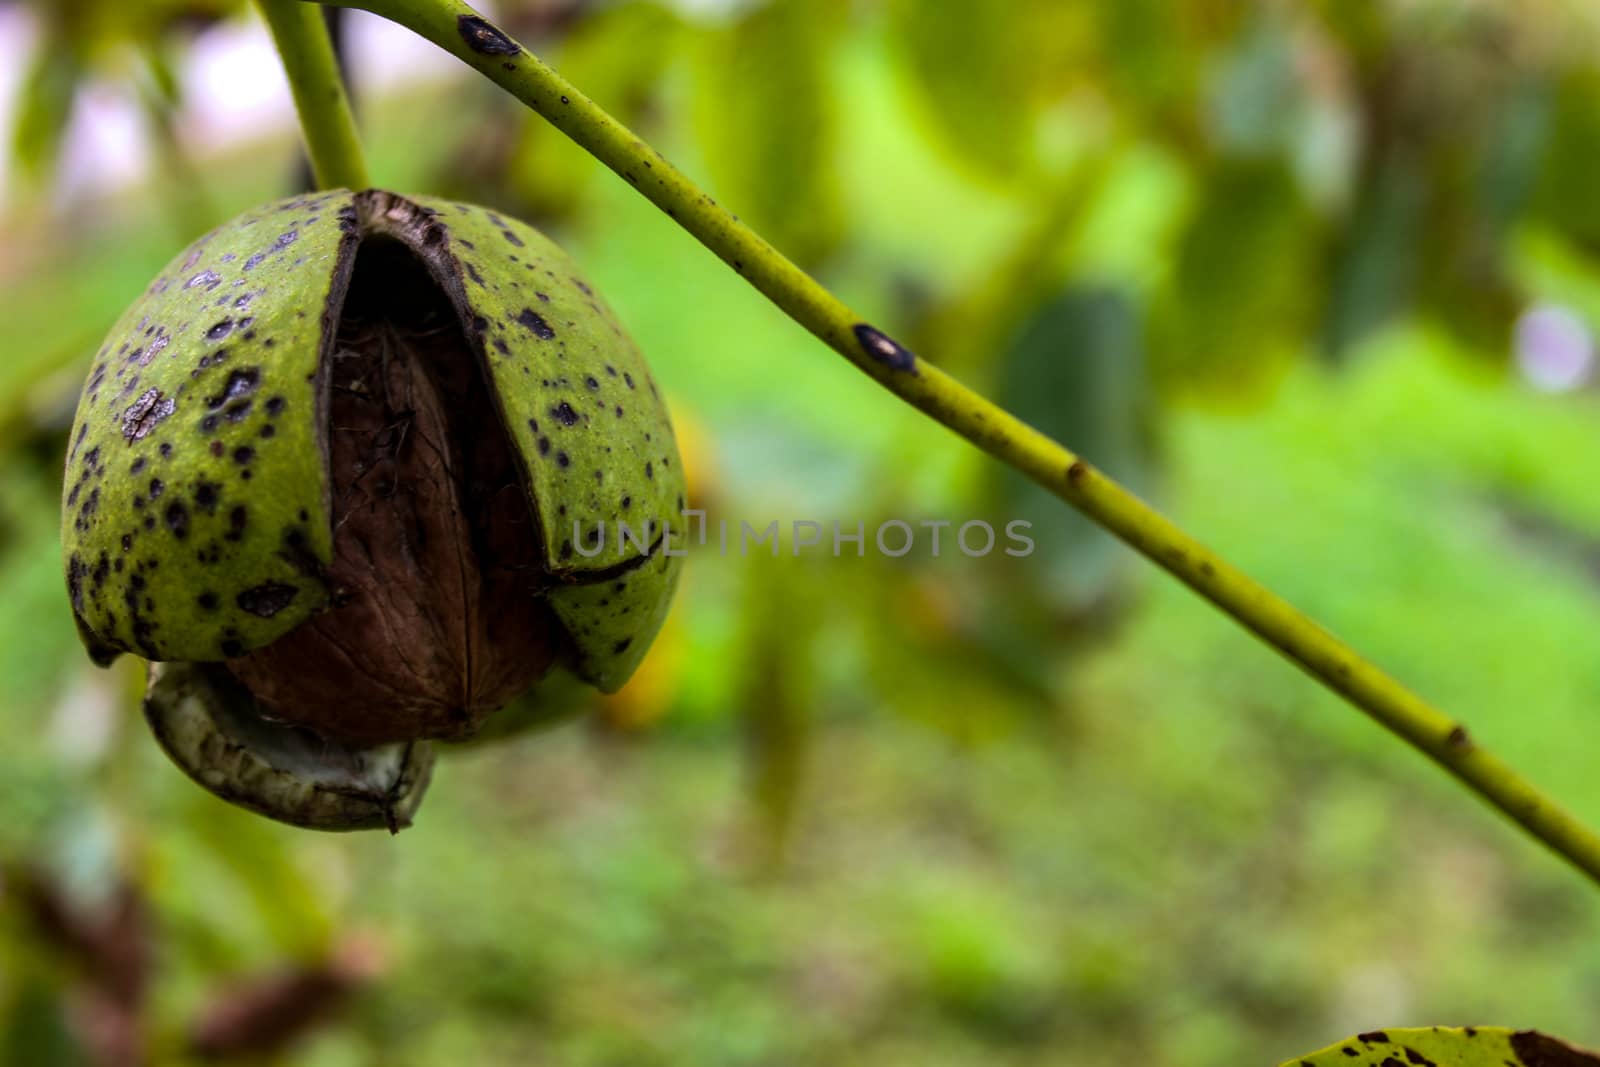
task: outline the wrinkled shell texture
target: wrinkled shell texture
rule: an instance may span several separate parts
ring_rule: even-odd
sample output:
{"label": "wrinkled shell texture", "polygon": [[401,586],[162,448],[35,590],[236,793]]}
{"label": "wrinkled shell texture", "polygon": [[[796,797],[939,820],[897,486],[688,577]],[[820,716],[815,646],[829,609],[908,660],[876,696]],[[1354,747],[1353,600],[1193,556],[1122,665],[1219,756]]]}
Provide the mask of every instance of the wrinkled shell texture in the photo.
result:
{"label": "wrinkled shell texture", "polygon": [[[326,437],[329,356],[358,247],[374,234],[395,237],[421,256],[460,317],[469,346],[487,374],[530,501],[548,605],[570,634],[568,657],[577,673],[607,691],[627,680],[662,622],[682,562],[660,553],[661,531],[684,507],[682,472],[664,403],[639,354],[564,252],[532,228],[476,206],[340,191],[268,204],[216,230],[177,257],[124,316],[94,360],[73,428],[64,487],[63,553],[73,610],[92,654],[102,663],[125,651],[162,661],[222,661],[262,648],[329,607],[334,592],[325,578],[334,553]],[[616,536],[616,521],[652,529],[649,559]],[[601,522],[606,524],[605,549],[587,559],[572,543],[593,546]]]}
{"label": "wrinkled shell texture", "polygon": [[152,665],[145,704],[146,718],[159,744],[174,762],[206,789],[236,805],[291,825],[323,831],[388,830],[393,833],[410,825],[429,784],[433,761],[432,746],[425,742],[404,742],[359,749],[330,745],[316,735],[290,726],[270,723],[250,713],[250,699],[226,671],[215,665],[180,663]]}
{"label": "wrinkled shell texture", "polygon": [[334,607],[263,649],[228,664],[269,712],[344,741],[371,743],[422,737],[453,739],[472,735],[486,717],[536,684],[553,662],[557,628],[543,595],[550,579],[543,566],[517,458],[457,316],[424,265],[396,240],[364,242],[346,298],[331,366],[329,426],[335,555],[327,576],[337,590]]}

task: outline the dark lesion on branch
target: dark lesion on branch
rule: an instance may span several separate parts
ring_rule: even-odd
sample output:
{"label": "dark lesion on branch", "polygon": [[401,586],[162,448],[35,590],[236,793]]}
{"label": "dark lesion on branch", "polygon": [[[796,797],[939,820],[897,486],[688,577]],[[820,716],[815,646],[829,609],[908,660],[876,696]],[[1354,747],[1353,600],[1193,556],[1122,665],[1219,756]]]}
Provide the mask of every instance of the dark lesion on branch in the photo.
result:
{"label": "dark lesion on branch", "polygon": [[854,333],[861,347],[868,357],[899,372],[917,374],[916,356],[892,338],[870,325],[863,323],[854,326]]}
{"label": "dark lesion on branch", "polygon": [[476,15],[461,15],[458,20],[458,31],[469,48],[482,55],[499,56],[519,55],[522,50],[520,45],[488,20]]}

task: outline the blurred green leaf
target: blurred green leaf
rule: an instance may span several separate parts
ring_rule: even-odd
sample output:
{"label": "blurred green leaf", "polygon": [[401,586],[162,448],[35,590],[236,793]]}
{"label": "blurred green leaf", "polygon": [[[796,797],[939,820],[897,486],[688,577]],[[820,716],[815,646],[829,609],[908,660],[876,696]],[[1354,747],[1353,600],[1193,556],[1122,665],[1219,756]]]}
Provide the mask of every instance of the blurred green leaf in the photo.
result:
{"label": "blurred green leaf", "polygon": [[85,69],[77,50],[69,41],[69,30],[48,27],[36,48],[20,90],[11,145],[13,163],[26,180],[37,183],[45,182],[52,174],[71,119],[73,106]]}
{"label": "blurred green leaf", "polygon": [[1281,1067],[1384,1067],[1391,1064],[1433,1064],[1437,1067],[1600,1067],[1600,1059],[1541,1033],[1494,1027],[1434,1028],[1398,1029],[1365,1033],[1304,1058],[1286,1061]]}
{"label": "blurred green leaf", "polygon": [[1088,7],[1045,0],[1021,0],[976,8],[959,0],[890,0],[888,30],[909,81],[923,105],[920,112],[952,158],[975,173],[1006,184],[1029,178],[1038,165],[1037,125],[1043,105],[1076,74],[1073,58],[1087,44],[1092,14]]}
{"label": "blurred green leaf", "polygon": [[1001,358],[1001,351],[1028,314],[1059,288],[1062,276],[1070,271],[1069,260],[1112,182],[1124,174],[1128,156],[1119,146],[1100,151],[1073,169],[1059,186],[1035,197],[1036,209],[1029,225],[1019,231],[1003,255],[993,266],[929,311],[910,337],[916,352],[958,375],[992,371]]}
{"label": "blurred green leaf", "polygon": [[1488,106],[1476,130],[1464,137],[1445,140],[1431,147],[1428,225],[1420,243],[1420,307],[1436,316],[1463,344],[1502,360],[1510,350],[1512,324],[1526,303],[1510,271],[1509,237],[1528,200],[1546,138],[1546,98],[1539,85],[1529,84],[1514,88]]}
{"label": "blurred green leaf", "polygon": [[[1137,309],[1129,296],[1117,290],[1077,287],[1041,304],[1022,328],[1004,358],[998,400],[1027,423],[1056,438],[1139,493],[1147,493],[1153,485],[1155,407]],[[1102,605],[1112,594],[1132,559],[1111,536],[1075,512],[1065,512],[1051,494],[1011,470],[997,468],[999,516],[1032,521],[1031,537],[1037,546],[1025,569],[1007,568],[1025,586],[1012,594],[1036,599],[1058,617],[1072,618]]]}
{"label": "blurred green leaf", "polygon": [[1600,256],[1590,255],[1576,242],[1546,226],[1531,224],[1523,227],[1515,235],[1510,245],[1511,271],[1519,286],[1535,298],[1568,306],[1595,323],[1600,323]]}
{"label": "blurred green leaf", "polygon": [[52,1067],[88,1067],[92,1060],[73,1038],[68,1029],[64,999],[54,983],[47,982],[42,974],[36,972],[25,975],[19,987],[5,1003],[0,1005],[0,1061],[7,1064],[48,1065]]}
{"label": "blurred green leaf", "polygon": [[1263,402],[1293,356],[1312,305],[1310,270],[1317,236],[1316,220],[1288,164],[1280,159],[1229,159],[1219,162],[1203,174],[1198,206],[1180,242],[1172,285],[1156,325],[1155,367],[1159,384],[1184,396],[1229,406]]}
{"label": "blurred green leaf", "polygon": [[[168,37],[181,27],[195,28],[243,9],[245,0],[142,0],[136,4],[115,0],[32,0],[41,24],[41,35],[21,85],[11,140],[11,164],[28,182],[41,183],[49,181],[72,116],[73,103],[82,84],[96,74],[111,72],[123,75],[129,53],[159,52]],[[176,92],[170,72],[164,72],[164,88]]]}
{"label": "blurred green leaf", "polygon": [[1209,96],[1213,141],[1227,151],[1241,155],[1263,155],[1288,148],[1303,123],[1302,96],[1307,87],[1297,67],[1302,60],[1290,20],[1262,11],[1238,41],[1219,58],[1219,69]]}
{"label": "blurred green leaf", "polygon": [[1024,1037],[1048,1020],[1053,997],[1050,946],[1040,940],[1013,901],[991,887],[945,880],[929,885],[913,885],[905,892],[898,923],[907,961],[917,970],[916,978],[940,1007],[960,1022],[985,1032]]}
{"label": "blurred green leaf", "polygon": [[1423,228],[1427,193],[1422,176],[1404,161],[1370,167],[1358,184],[1354,203],[1333,238],[1322,340],[1323,351],[1334,360],[1407,308],[1415,293],[1420,234]]}
{"label": "blurred green leaf", "polygon": [[[564,75],[626,124],[638,124],[648,111],[658,83],[685,26],[671,8],[655,2],[632,2],[602,9],[580,20],[557,48],[551,60]],[[523,212],[536,219],[563,216],[575,210],[599,164],[544,118],[516,107],[515,136],[507,163],[507,178]],[[497,110],[493,121],[497,124],[509,121]]]}
{"label": "blurred green leaf", "polygon": [[70,39],[81,55],[96,63],[126,44],[146,45],[169,33],[184,29],[194,30],[220,19],[239,13],[247,8],[249,0],[141,0],[131,3],[121,0],[28,0],[44,19],[58,21],[70,30]]}
{"label": "blurred green leaf", "polygon": [[252,814],[227,805],[196,789],[188,791],[184,826],[233,877],[243,893],[241,900],[251,903],[276,949],[301,962],[325,957],[333,941],[334,920],[316,882],[297,866],[290,845],[292,835]]}
{"label": "blurred green leaf", "polygon": [[[11,536],[0,559],[0,634],[0,675],[5,681],[8,699],[15,715],[55,699],[71,674],[72,657],[79,648],[74,628],[61,612],[63,583],[59,550],[59,463],[37,464],[13,461],[0,464],[0,511]],[[24,801],[24,781],[17,781],[14,801]]]}
{"label": "blurred green leaf", "polygon": [[1600,69],[1586,68],[1575,71],[1561,82],[1557,90],[1549,137],[1533,194],[1533,213],[1538,217],[1583,242],[1596,254],[1600,254],[1600,182]]}
{"label": "blurred green leaf", "polygon": [[182,87],[178,68],[182,58],[181,53],[175,48],[160,41],[150,41],[144,43],[140,50],[143,66],[145,92],[167,107],[175,109],[182,103]]}
{"label": "blurred green leaf", "polygon": [[1145,125],[1184,145],[1193,147],[1201,112],[1199,97],[1216,46],[1233,38],[1254,7],[1229,0],[1122,0],[1088,5],[1098,21],[1097,74],[1111,100]]}
{"label": "blurred green leaf", "polygon": [[1382,53],[1390,40],[1390,22],[1387,16],[1385,0],[1315,0],[1313,6],[1318,16],[1335,37],[1358,61],[1367,62]]}
{"label": "blurred green leaf", "polygon": [[828,70],[836,22],[825,7],[809,0],[775,0],[748,10],[731,25],[708,32],[696,57],[695,127],[714,187],[729,206],[788,255],[805,265],[818,262],[834,248],[843,232],[842,202],[834,164],[835,128]]}
{"label": "blurred green leaf", "polygon": [[1418,14],[1383,53],[1356,67],[1351,103],[1363,125],[1354,197],[1333,240],[1329,294],[1321,345],[1334,358],[1406,314],[1429,314],[1471,350],[1500,357],[1508,350],[1509,328],[1524,301],[1509,272],[1508,238],[1526,207],[1547,136],[1549,104],[1548,80],[1525,69],[1485,59],[1486,42],[1507,46],[1513,30],[1497,19],[1429,20]]}
{"label": "blurred green leaf", "polygon": [[[864,680],[871,685],[867,704],[933,728],[962,743],[980,743],[1010,734],[1026,721],[1037,718],[1050,699],[1050,677],[1055,664],[1040,660],[1040,643],[1055,644],[1041,633],[1032,616],[1009,601],[1003,588],[984,586],[985,571],[961,557],[956,526],[946,521],[940,533],[939,559],[889,566],[865,566],[843,585],[851,594],[839,602],[836,618],[847,617],[864,660]],[[931,531],[917,530],[917,553],[932,553]],[[997,552],[1012,544],[1003,528],[996,527]],[[867,523],[867,538],[871,540],[877,523]],[[1005,562],[1021,565],[1026,562],[1005,556]]]}
{"label": "blurred green leaf", "polygon": [[818,585],[814,567],[788,560],[777,566],[757,555],[746,567],[744,619],[750,636],[740,668],[740,688],[737,699],[745,734],[749,794],[755,815],[751,827],[757,839],[753,844],[758,867],[776,871],[785,859],[804,783],[814,730],[812,708],[815,697],[812,642],[803,636],[815,632],[816,600],[804,587]]}

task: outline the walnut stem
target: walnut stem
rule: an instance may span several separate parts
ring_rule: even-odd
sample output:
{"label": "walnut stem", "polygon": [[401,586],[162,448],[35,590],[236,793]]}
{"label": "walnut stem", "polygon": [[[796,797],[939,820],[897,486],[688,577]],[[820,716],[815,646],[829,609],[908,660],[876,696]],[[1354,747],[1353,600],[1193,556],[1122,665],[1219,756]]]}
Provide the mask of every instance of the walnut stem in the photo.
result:
{"label": "walnut stem", "polygon": [[313,173],[320,189],[347,188],[357,192],[368,188],[371,184],[354,117],[324,19],[318,8],[290,0],[254,0],[270,30],[293,95]]}

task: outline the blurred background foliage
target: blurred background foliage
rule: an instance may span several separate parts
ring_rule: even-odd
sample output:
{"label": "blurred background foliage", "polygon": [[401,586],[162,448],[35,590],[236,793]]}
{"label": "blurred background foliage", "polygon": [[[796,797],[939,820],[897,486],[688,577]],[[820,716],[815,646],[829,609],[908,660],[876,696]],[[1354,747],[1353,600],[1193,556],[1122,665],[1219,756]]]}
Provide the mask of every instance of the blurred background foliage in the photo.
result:
{"label": "blurred background foliage", "polygon": [[[242,5],[222,0],[42,0],[0,6],[0,41],[15,58],[0,263],[0,656],[8,735],[0,754],[0,1063],[411,1064],[1221,1064],[1274,1062],[1365,1028],[1450,1022],[1537,1026],[1600,1046],[1600,907],[1578,879],[1466,800],[1449,783],[1059,505],[886,398],[787,321],[618,181],[510,101],[464,77],[417,78],[365,15],[341,24],[379,182],[494,204],[544,227],[575,252],[632,329],[673,398],[696,503],[716,522],[1032,521],[1033,557],[969,559],[954,548],[864,556],[696,553],[669,624],[636,681],[573,725],[462,752],[444,765],[417,826],[398,839],[318,838],[254,820],[204,796],[163,761],[138,721],[136,670],[94,671],[77,648],[61,584],[56,530],[63,438],[88,357],[118,312],[177,249],[213,224],[298,182],[293,134],[282,117],[235,122],[226,142],[197,122],[216,86],[192,75],[207,49],[265,47]],[[1600,11],[1583,0],[1012,0],[786,0],[704,3],[499,2],[504,23],[870,317],[1117,475],[1450,710],[1593,821],[1600,801],[1583,749],[1600,695],[1600,403],[1590,385],[1600,307]],[[144,168],[127,176],[85,151],[108,95],[128,103]],[[271,69],[231,58],[240,85]]]}

